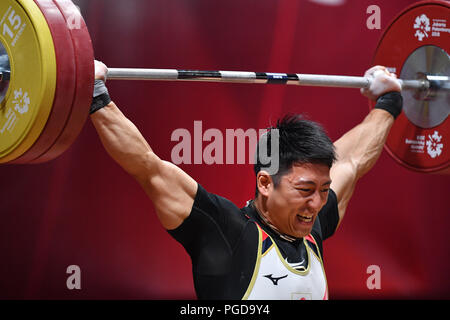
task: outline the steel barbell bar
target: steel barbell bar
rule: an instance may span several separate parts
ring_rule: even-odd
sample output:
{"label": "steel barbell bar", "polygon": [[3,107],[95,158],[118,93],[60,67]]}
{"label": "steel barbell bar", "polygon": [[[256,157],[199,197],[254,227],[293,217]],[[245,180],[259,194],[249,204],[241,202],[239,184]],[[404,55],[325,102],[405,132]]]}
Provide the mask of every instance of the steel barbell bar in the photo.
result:
{"label": "steel barbell bar", "polygon": [[[107,78],[113,80],[142,80],[191,81],[214,82],[249,83],[272,83],[309,86],[338,87],[353,88],[366,88],[370,86],[371,79],[363,77],[335,75],[300,74],[278,73],[266,73],[242,71],[212,71],[190,70],[164,69],[117,68],[109,68]],[[423,79],[406,80],[398,79],[403,89],[410,90],[427,90],[431,87],[436,87],[438,83],[449,81],[449,77],[433,75]],[[443,86],[439,83],[439,89],[448,89],[448,86]]]}
{"label": "steel barbell bar", "polygon": [[[257,83],[264,84],[271,83],[307,86],[333,87],[348,88],[368,88],[372,80],[366,77],[335,75],[301,74],[275,73],[266,73],[242,71],[214,71],[192,70],[162,69],[128,68],[109,68],[107,76],[108,80],[141,80],[164,81],[189,81],[212,82],[251,83]],[[437,88],[437,90],[450,90],[450,81],[448,76],[432,75],[427,75],[426,78],[411,80],[398,79],[403,90],[427,90],[431,88]],[[10,80],[10,71],[0,71],[0,82]]]}

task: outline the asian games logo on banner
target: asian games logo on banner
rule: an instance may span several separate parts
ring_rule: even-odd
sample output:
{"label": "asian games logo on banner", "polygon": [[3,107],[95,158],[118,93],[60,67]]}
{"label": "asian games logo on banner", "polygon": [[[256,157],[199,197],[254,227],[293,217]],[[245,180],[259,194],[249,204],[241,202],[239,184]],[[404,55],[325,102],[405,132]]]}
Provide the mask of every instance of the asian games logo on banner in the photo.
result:
{"label": "asian games logo on banner", "polygon": [[443,19],[431,19],[424,14],[421,14],[415,18],[413,25],[413,29],[416,31],[414,35],[419,41],[423,41],[424,38],[433,37],[440,37],[442,33],[450,34],[450,28],[447,27],[447,20]]}

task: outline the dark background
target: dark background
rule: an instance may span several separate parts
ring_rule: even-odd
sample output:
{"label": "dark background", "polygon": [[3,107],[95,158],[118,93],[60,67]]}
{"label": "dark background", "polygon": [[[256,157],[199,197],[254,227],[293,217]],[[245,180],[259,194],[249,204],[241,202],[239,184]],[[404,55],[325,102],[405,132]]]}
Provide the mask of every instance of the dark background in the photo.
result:
{"label": "dark background", "polygon": [[[151,203],[138,184],[110,159],[101,145],[92,124],[88,122],[73,146],[58,159],[42,165],[0,166],[0,299],[175,299],[194,298],[190,259],[181,246],[160,226]],[[371,60],[382,31],[399,12],[415,1],[407,0],[390,1],[346,0],[306,0],[233,0],[221,1],[199,0],[75,0],[81,9],[92,36],[96,57],[111,67],[136,67],[217,70],[236,70],[353,75],[362,75],[371,65]],[[360,181],[338,232],[324,244],[324,257],[331,299],[352,298],[450,298],[450,268],[448,232],[450,224],[448,195],[450,184],[449,176],[418,173],[402,168],[384,150],[376,166]],[[303,113],[324,125],[333,141],[363,120],[368,111],[368,102],[356,89],[202,83],[110,81],[108,87],[113,100],[137,126],[160,157],[169,161],[174,142],[169,139],[176,128],[186,128],[193,134],[194,120],[202,120],[203,131],[208,129],[265,128],[287,112]],[[211,192],[225,196],[241,207],[254,195],[254,176],[251,165],[180,165],[184,170]],[[368,30],[366,8],[374,3],[381,8],[381,30]],[[81,267],[81,290],[68,290],[66,269],[70,264]],[[369,290],[366,285],[369,265],[378,265],[381,271],[381,290]]]}

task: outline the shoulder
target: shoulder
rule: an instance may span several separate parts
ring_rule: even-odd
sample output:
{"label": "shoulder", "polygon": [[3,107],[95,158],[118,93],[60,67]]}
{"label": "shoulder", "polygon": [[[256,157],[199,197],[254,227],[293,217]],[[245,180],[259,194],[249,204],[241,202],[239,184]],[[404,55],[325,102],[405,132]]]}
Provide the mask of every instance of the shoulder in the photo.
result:
{"label": "shoulder", "polygon": [[228,238],[231,234],[235,234],[240,231],[248,220],[239,208],[231,201],[221,196],[207,191],[202,185],[198,184],[198,186],[191,211],[189,215],[179,227],[168,232],[174,236],[179,235],[177,237],[189,235],[189,238],[201,236],[199,234],[210,234],[212,230],[218,235]]}
{"label": "shoulder", "polygon": [[223,211],[240,213],[240,209],[231,201],[226,198],[213,193],[207,191],[202,185],[198,184],[197,192],[194,201],[193,206],[193,210],[195,209],[202,210],[208,212]]}
{"label": "shoulder", "polygon": [[331,189],[330,189],[327,202],[324,206],[319,213],[312,230],[316,232],[316,237],[320,237],[321,240],[325,240],[334,234],[339,222],[339,214],[337,197],[335,192]]}
{"label": "shoulder", "polygon": [[318,215],[321,220],[322,220],[329,215],[334,215],[338,214],[338,201],[337,196],[334,190],[330,188],[327,201],[323,208],[320,211]]}

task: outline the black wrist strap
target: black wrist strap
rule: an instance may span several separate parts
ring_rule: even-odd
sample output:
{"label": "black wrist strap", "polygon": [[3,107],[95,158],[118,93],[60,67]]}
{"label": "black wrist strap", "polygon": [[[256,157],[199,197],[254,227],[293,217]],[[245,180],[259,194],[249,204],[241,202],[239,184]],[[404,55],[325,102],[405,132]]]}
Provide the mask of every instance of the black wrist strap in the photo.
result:
{"label": "black wrist strap", "polygon": [[105,81],[99,80],[95,80],[93,96],[93,99],[90,110],[90,114],[92,114],[102,108],[109,104],[111,101],[108,91],[104,82]]}
{"label": "black wrist strap", "polygon": [[396,119],[401,112],[402,110],[403,103],[403,99],[401,93],[396,91],[394,91],[386,93],[378,98],[376,103],[375,108],[380,109],[382,109],[388,112]]}
{"label": "black wrist strap", "polygon": [[111,101],[110,97],[108,93],[104,93],[96,97],[94,97],[92,102],[90,110],[90,114],[92,114],[102,108],[109,104]]}

